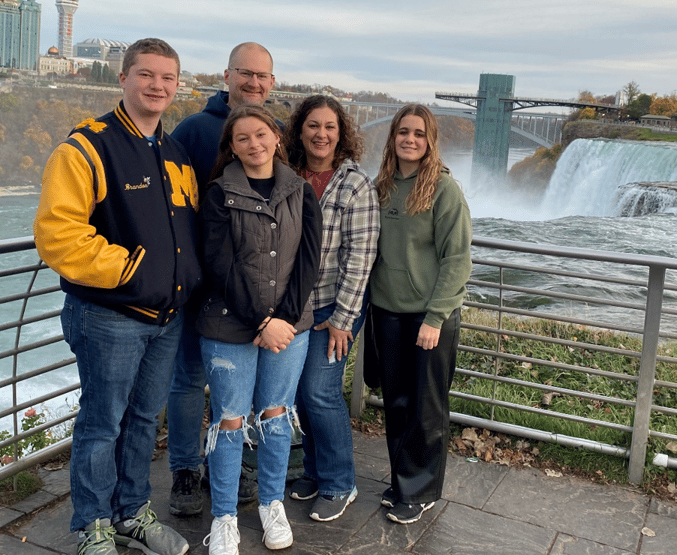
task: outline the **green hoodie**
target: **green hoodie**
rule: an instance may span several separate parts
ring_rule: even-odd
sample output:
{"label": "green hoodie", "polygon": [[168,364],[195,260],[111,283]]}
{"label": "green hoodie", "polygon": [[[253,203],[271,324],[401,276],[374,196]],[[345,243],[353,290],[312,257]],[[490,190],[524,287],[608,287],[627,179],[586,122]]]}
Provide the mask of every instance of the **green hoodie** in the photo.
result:
{"label": "green hoodie", "polygon": [[390,204],[381,210],[381,232],[378,244],[378,255],[370,277],[371,299],[374,305],[395,313],[426,312],[425,323],[438,329],[455,308],[461,307],[466,290],[465,285],[471,273],[470,247],[472,238],[471,219],[467,204],[458,184],[446,173],[441,173],[430,210],[411,216],[406,213],[406,199],[415,182],[417,173],[405,178],[397,170],[394,180],[396,186],[393,190]]}

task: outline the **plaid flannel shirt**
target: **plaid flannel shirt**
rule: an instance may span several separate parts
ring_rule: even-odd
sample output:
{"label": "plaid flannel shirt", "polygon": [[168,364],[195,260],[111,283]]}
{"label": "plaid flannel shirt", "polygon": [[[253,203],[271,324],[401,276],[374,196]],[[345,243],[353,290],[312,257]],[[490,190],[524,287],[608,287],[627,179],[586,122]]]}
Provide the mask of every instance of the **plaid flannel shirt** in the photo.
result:
{"label": "plaid flannel shirt", "polygon": [[354,321],[360,314],[360,309],[372,266],[376,257],[380,223],[380,209],[376,189],[368,175],[354,162],[348,159],[344,161],[334,173],[320,200],[323,218],[321,258],[319,276],[310,299],[314,310],[336,302],[337,307],[328,321],[335,327],[342,330],[351,330]]}

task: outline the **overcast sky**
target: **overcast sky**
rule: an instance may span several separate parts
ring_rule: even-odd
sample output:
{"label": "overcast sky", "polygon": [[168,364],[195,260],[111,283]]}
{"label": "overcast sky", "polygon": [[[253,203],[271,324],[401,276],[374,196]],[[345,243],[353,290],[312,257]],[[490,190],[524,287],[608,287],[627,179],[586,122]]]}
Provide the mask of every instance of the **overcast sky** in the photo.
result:
{"label": "overcast sky", "polygon": [[[162,0],[79,0],[73,31],[74,43],[90,38],[103,38],[130,42],[153,35],[169,42],[180,54],[183,69],[193,72],[223,73],[231,47],[245,41],[258,41],[272,51],[277,82],[330,85],[352,92],[367,90],[386,92],[398,99],[432,103],[435,91],[476,93],[480,73],[500,73],[516,75],[516,96],[567,99],[576,97],[581,90],[591,90],[595,95],[614,94],[630,81],[636,81],[644,93],[670,94],[677,89],[677,0],[448,0],[368,0],[364,1],[306,0]],[[42,2],[41,53],[58,43],[57,29],[58,17],[53,0]]]}

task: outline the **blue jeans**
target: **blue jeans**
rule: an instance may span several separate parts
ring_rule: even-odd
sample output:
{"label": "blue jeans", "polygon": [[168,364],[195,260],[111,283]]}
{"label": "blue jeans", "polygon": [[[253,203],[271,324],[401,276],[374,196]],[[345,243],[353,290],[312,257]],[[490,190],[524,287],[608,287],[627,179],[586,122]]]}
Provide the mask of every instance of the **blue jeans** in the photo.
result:
{"label": "blue jeans", "polygon": [[205,391],[206,377],[200,350],[199,335],[194,327],[195,316],[186,312],[184,325],[174,367],[174,371],[167,406],[169,463],[171,472],[182,469],[198,470],[203,460],[200,454],[200,435],[205,403]]}
{"label": "blue jeans", "polygon": [[174,361],[182,327],[182,313],[165,326],[146,324],[99,305],[67,295],[61,317],[64,336],[76,358],[81,383],[80,410],[74,426],[71,459],[71,496],[74,510],[70,531],[80,530],[98,518],[110,518],[114,523],[134,515],[150,497],[149,475],[157,428],[157,416],[167,400]]}
{"label": "blue jeans", "polygon": [[[213,416],[208,434],[206,451],[209,456],[212,514],[216,517],[237,514],[238,491],[243,445],[249,439],[247,418],[253,406],[258,434],[257,458],[260,505],[269,505],[275,500],[283,500],[292,433],[292,419],[296,413],[293,403],[298,382],[307,352],[309,331],[297,335],[286,349],[276,354],[249,343],[233,345],[201,337],[200,343],[210,391],[210,403]],[[238,430],[219,430],[221,421],[242,418],[243,425]],[[263,411],[283,406],[287,411],[281,415],[262,420]]]}
{"label": "blue jeans", "polygon": [[[308,352],[298,389],[296,401],[301,427],[304,433],[302,438],[304,453],[304,475],[317,481],[320,495],[341,496],[351,492],[355,484],[352,435],[349,413],[343,395],[343,376],[347,355],[338,361],[334,353],[329,360],[327,356],[329,333],[327,329],[317,331],[311,328]],[[327,320],[334,312],[337,305],[333,304],[314,310],[314,325],[320,324]],[[353,336],[357,336],[365,317],[365,306],[362,306],[360,317],[355,320],[352,330]]]}

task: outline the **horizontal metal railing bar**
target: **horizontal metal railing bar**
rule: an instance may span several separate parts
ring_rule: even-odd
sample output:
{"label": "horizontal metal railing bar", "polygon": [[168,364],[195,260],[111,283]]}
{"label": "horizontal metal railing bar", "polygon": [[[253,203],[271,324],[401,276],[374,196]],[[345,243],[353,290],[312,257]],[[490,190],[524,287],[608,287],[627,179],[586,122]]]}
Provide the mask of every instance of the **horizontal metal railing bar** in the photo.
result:
{"label": "horizontal metal railing bar", "polygon": [[614,379],[619,381],[636,382],[640,379],[636,376],[616,373],[594,368],[577,366],[530,357],[521,356],[509,353],[477,348],[464,345],[459,345],[459,350],[485,356],[499,358],[519,362],[527,362],[531,364],[564,370],[582,373]]}
{"label": "horizontal metal railing bar", "polygon": [[50,312],[43,313],[33,317],[26,318],[22,320],[13,321],[6,324],[0,324],[0,332],[12,329],[46,320],[60,316],[61,312],[61,309]]}
{"label": "horizontal metal railing bar", "polygon": [[612,429],[619,431],[632,433],[633,426],[626,426],[619,424],[562,413],[524,405],[477,396],[460,392],[452,391],[449,396],[457,398],[484,403],[490,405],[533,413],[591,425],[596,425]]}
{"label": "horizontal metal railing bar", "polygon": [[602,395],[544,384],[535,383],[504,376],[498,376],[491,374],[479,372],[471,370],[457,368],[455,373],[463,375],[496,382],[516,385],[548,392],[553,392],[585,399],[596,400],[605,403],[613,404],[631,407],[635,407],[635,401],[630,401],[615,397],[610,397]]}
{"label": "horizontal metal railing bar", "polygon": [[563,293],[552,291],[546,291],[541,289],[524,287],[498,283],[474,280],[468,280],[468,284],[486,288],[490,288],[535,295],[540,297],[562,299],[574,301],[588,304],[609,306],[644,311],[646,305],[637,303],[630,303],[567,293]]}
{"label": "horizontal metal railing bar", "polygon": [[0,271],[0,278],[8,277],[30,273],[41,270],[48,269],[46,265],[40,262],[26,266],[8,269]]}
{"label": "horizontal metal railing bar", "polygon": [[[462,328],[485,332],[494,335],[505,335],[523,339],[537,341],[545,343],[558,344],[564,346],[592,351],[601,352],[634,358],[641,358],[641,353],[637,351],[625,350],[617,348],[583,342],[574,341],[558,338],[543,336],[501,328],[493,328],[476,324],[462,323]],[[677,363],[677,358],[669,357],[662,357],[664,362],[672,362]]]}
{"label": "horizontal metal railing bar", "polygon": [[4,380],[0,381],[0,388],[27,380],[70,365],[75,364],[76,360],[73,356],[72,358],[63,360],[52,364],[19,374],[15,377],[13,376]]}
{"label": "horizontal metal railing bar", "polygon": [[651,410],[665,414],[677,416],[677,409],[672,408],[658,405],[651,405]]}
{"label": "horizontal metal railing bar", "polygon": [[671,389],[677,389],[677,383],[673,382],[668,382],[660,380],[655,380],[654,383],[654,387],[663,387]]}
{"label": "horizontal metal railing bar", "polygon": [[472,242],[474,247],[486,247],[498,250],[525,252],[550,256],[591,260],[641,266],[649,266],[677,270],[677,259],[654,255],[635,254],[610,251],[599,251],[591,249],[523,242],[485,237],[474,236]]}
{"label": "horizontal metal railing bar", "polygon": [[649,430],[649,436],[653,438],[664,439],[670,441],[677,441],[677,435],[661,432]]}
{"label": "horizontal metal railing bar", "polygon": [[[506,306],[500,306],[472,301],[465,301],[464,305],[470,307],[478,308],[492,311],[544,319],[564,322],[592,327],[614,330],[632,334],[641,335],[643,331],[641,328],[617,325],[569,317],[529,310],[520,309]],[[671,335],[665,334],[666,338]],[[661,333],[661,337],[665,336]]]}
{"label": "horizontal metal railing bar", "polygon": [[28,298],[32,298],[61,291],[60,286],[56,285],[51,287],[17,294],[6,297],[0,298],[0,304],[22,300]]}
{"label": "horizontal metal railing bar", "polygon": [[28,250],[35,248],[34,238],[31,236],[25,236],[23,237],[0,240],[0,254],[3,254],[17,252]]}
{"label": "horizontal metal railing bar", "polygon": [[0,441],[0,449],[1,449],[9,445],[14,445],[22,440],[44,431],[52,428],[77,417],[77,411],[50,420],[44,423],[34,427],[29,430],[20,433],[6,440]]}
{"label": "horizontal metal railing bar", "polygon": [[39,397],[34,398],[4,410],[0,411],[0,418],[16,413],[20,412],[25,409],[35,406],[60,396],[76,390],[80,388],[79,382],[69,386],[67,386]]}
{"label": "horizontal metal railing bar", "polygon": [[0,360],[7,357],[22,353],[27,352],[43,347],[60,342],[63,338],[63,334],[59,336],[55,336],[41,341],[28,344],[24,345],[20,347],[8,350],[0,353]]}
{"label": "horizontal metal railing bar", "polygon": [[71,449],[72,441],[72,437],[68,437],[40,450],[0,468],[0,480],[10,477],[22,471],[30,468],[35,465],[44,463],[61,454]]}
{"label": "horizontal metal railing bar", "polygon": [[[593,274],[581,272],[574,272],[567,270],[550,269],[543,267],[477,258],[472,258],[473,266],[484,266],[523,271],[533,273],[538,273],[558,276],[563,277],[576,278],[589,281],[594,281],[639,287],[647,287],[647,281],[643,280],[624,278],[616,278],[599,274]],[[668,284],[665,285],[666,290],[677,291],[677,284]]]}

